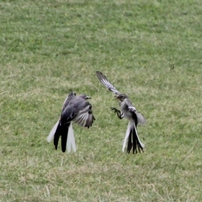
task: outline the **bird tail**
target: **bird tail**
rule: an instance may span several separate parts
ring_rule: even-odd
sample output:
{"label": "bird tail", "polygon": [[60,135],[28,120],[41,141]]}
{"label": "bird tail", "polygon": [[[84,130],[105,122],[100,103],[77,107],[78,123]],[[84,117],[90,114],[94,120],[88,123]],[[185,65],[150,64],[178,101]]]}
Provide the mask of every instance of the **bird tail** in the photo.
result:
{"label": "bird tail", "polygon": [[58,127],[59,121],[60,120],[58,120],[53,127],[50,132],[47,138],[47,141],[50,142],[54,139],[55,133]]}
{"label": "bird tail", "polygon": [[68,153],[69,152],[71,152],[71,148],[74,152],[76,151],[76,147],[74,135],[72,127],[72,123],[71,122],[64,125],[61,125],[58,120],[53,127],[49,134],[47,138],[48,143],[49,142],[52,140],[53,140],[55,147],[56,151],[58,147],[58,142],[61,135],[61,144],[62,152],[65,152],[67,148]]}
{"label": "bird tail", "polygon": [[133,153],[135,153],[140,152],[140,153],[144,151],[144,145],[140,140],[138,135],[137,130],[135,123],[129,122],[128,125],[124,140],[123,146],[122,149],[123,153],[125,151],[125,147],[127,151],[129,154],[132,148]]}
{"label": "bird tail", "polygon": [[72,152],[71,151],[72,148],[73,152],[76,152],[76,147],[74,134],[72,126],[72,124],[71,122],[69,128],[68,132],[67,141],[66,145],[68,152]]}

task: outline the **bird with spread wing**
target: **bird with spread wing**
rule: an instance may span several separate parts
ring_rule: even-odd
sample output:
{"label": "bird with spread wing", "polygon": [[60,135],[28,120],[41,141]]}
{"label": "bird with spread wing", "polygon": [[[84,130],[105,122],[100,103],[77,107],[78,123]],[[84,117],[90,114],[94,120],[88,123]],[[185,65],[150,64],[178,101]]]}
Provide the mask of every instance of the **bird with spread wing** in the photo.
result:
{"label": "bird with spread wing", "polygon": [[91,98],[85,94],[77,96],[75,93],[71,92],[67,97],[64,102],[59,120],[57,121],[47,137],[47,141],[50,142],[52,139],[56,150],[58,148],[58,144],[60,136],[61,136],[61,146],[62,152],[68,151],[69,153],[72,149],[75,153],[76,149],[75,139],[72,126],[72,121],[79,124],[80,125],[87,128],[91,127],[95,119],[92,112],[92,106],[87,100]]}
{"label": "bird with spread wing", "polygon": [[142,124],[142,125],[146,123],[146,121],[142,114],[138,112],[134,106],[132,104],[127,95],[121,93],[113,86],[102,72],[96,71],[96,74],[100,82],[110,91],[114,93],[116,98],[119,100],[120,107],[121,111],[115,108],[111,108],[117,115],[119,119],[125,118],[129,120],[129,121],[125,136],[122,149],[123,153],[126,150],[129,154],[132,149],[132,153],[143,152],[144,150],[144,145],[140,140],[137,131],[137,126],[138,124]]}

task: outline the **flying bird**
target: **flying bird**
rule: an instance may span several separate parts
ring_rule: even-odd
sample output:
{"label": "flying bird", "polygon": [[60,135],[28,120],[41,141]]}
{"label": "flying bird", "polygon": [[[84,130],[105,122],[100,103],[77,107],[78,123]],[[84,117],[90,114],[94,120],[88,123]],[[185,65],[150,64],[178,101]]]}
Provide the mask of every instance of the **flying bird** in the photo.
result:
{"label": "flying bird", "polygon": [[62,152],[68,151],[69,152],[73,151],[76,152],[76,148],[75,139],[72,126],[72,121],[82,126],[87,128],[91,127],[95,119],[93,115],[92,108],[92,106],[87,100],[91,98],[85,94],[77,96],[75,92],[71,92],[64,101],[60,117],[58,121],[57,121],[47,137],[47,142],[51,142],[52,139],[56,150],[57,150],[60,136],[61,136],[61,146]]}
{"label": "flying bird", "polygon": [[144,151],[144,144],[141,142],[137,132],[137,126],[138,124],[142,124],[142,125],[146,123],[146,121],[143,115],[137,111],[135,107],[132,104],[127,95],[121,93],[111,84],[107,78],[102,72],[96,71],[96,74],[100,82],[110,91],[114,93],[119,102],[121,111],[113,107],[110,108],[117,114],[117,115],[119,119],[125,118],[129,120],[123,144],[122,150],[124,153],[125,149],[128,153],[130,153],[131,149],[133,153],[142,152]]}

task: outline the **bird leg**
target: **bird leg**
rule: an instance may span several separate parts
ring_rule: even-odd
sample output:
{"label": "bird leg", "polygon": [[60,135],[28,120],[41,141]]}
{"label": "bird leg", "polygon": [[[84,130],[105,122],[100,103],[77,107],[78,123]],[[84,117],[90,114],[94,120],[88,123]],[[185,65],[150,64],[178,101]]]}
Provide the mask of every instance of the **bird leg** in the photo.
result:
{"label": "bird leg", "polygon": [[117,115],[119,119],[122,119],[124,116],[124,114],[119,110],[113,107],[111,107],[111,111],[112,109]]}

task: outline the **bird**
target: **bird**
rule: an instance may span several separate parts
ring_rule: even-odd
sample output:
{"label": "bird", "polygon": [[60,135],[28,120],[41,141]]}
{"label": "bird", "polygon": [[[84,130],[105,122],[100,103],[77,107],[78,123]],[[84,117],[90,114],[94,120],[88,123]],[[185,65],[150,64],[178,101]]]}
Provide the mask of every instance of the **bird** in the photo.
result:
{"label": "bird", "polygon": [[129,98],[126,94],[121,93],[111,84],[107,78],[102,72],[98,71],[96,71],[96,75],[99,80],[107,89],[115,94],[115,98],[119,100],[120,110],[116,108],[112,107],[111,108],[116,114],[120,120],[121,119],[125,118],[129,121],[124,139],[122,149],[123,152],[127,151],[127,153],[133,152],[133,154],[138,152],[140,153],[144,152],[144,145],[140,140],[139,135],[138,137],[137,126],[138,124],[142,124],[142,125],[146,124],[146,120],[142,114],[136,110],[136,109],[132,104]]}
{"label": "bird", "polygon": [[87,128],[91,127],[95,119],[94,114],[93,116],[92,105],[86,100],[91,99],[91,97],[86,95],[87,94],[78,95],[77,97],[76,93],[72,92],[71,92],[66,98],[63,104],[60,117],[59,119],[55,124],[49,134],[46,141],[50,142],[53,140],[54,145],[56,150],[57,150],[60,136],[61,136],[61,146],[62,152],[66,151],[71,152],[71,150],[76,153],[76,147],[74,134],[72,126],[72,122],[74,122],[82,126],[83,127],[87,127]]}

